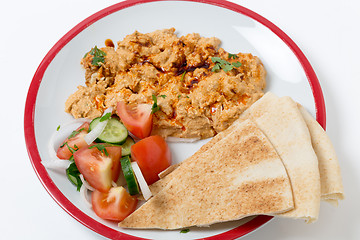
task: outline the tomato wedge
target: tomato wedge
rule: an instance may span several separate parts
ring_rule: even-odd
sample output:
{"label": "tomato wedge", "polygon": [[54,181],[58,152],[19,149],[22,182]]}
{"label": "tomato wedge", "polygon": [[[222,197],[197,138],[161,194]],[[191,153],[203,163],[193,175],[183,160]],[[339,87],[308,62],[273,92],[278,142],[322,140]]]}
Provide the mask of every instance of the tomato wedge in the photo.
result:
{"label": "tomato wedge", "polygon": [[87,182],[94,188],[101,192],[108,192],[112,186],[112,181],[116,182],[119,176],[120,170],[121,146],[113,146],[113,145],[98,143],[100,144],[93,144],[88,147],[84,147],[80,149],[74,153],[74,160],[77,167],[80,172],[84,177]]}
{"label": "tomato wedge", "polygon": [[147,104],[127,105],[125,102],[121,101],[117,105],[117,113],[123,123],[128,130],[130,132],[137,137],[141,139],[149,136],[151,132],[152,128],[152,119],[153,115],[151,112],[151,104]]}
{"label": "tomato wedge", "polygon": [[104,193],[96,190],[92,193],[92,206],[94,211],[100,218],[108,220],[117,221],[122,221],[136,209],[138,201],[136,197],[132,197],[124,188],[120,186],[121,187],[115,187],[111,188],[108,192]]}
{"label": "tomato wedge", "polygon": [[151,136],[143,139],[131,146],[131,156],[133,160],[137,162],[146,181],[148,185],[149,185],[159,180],[158,174],[167,168],[171,165],[171,153],[169,148],[165,140],[160,136],[154,135],[156,136]]}
{"label": "tomato wedge", "polygon": [[72,156],[75,151],[83,147],[88,145],[84,139],[84,136],[88,133],[89,129],[89,123],[84,123],[78,128],[74,131],[72,133],[60,146],[57,151],[57,156],[58,158],[67,160]]}

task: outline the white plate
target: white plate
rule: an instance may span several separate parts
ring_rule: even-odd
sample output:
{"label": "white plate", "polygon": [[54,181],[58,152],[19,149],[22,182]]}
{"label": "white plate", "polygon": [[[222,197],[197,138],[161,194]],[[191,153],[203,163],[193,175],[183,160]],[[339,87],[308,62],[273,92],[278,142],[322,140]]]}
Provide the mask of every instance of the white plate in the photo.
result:
{"label": "white plate", "polygon": [[[69,121],[72,117],[64,112],[64,104],[68,96],[75,92],[78,85],[84,85],[84,71],[80,65],[80,60],[86,52],[95,45],[102,47],[106,38],[117,41],[137,30],[144,33],[166,28],[175,27],[179,36],[189,33],[196,32],[205,37],[215,36],[222,40],[222,47],[230,53],[249,52],[259,57],[263,62],[268,74],[266,91],[271,91],[280,96],[288,95],[306,107],[312,114],[316,116],[319,123],[325,127],[325,107],[320,85],[312,68],[304,55],[292,40],[272,23],[255,13],[238,5],[232,3],[212,0],[176,1],[131,0],[114,5],[91,16],[80,23],[67,33],[47,54],[37,70],[29,89],[25,110],[25,137],[30,158],[37,175],[47,191],[62,208],[84,225],[108,238],[135,239],[141,238],[172,239],[195,239],[199,238],[218,239],[234,239],[242,236],[256,229],[272,218],[263,216],[227,223],[217,224],[209,228],[192,228],[188,234],[181,234],[179,230],[173,231],[149,230],[137,230],[119,229],[116,224],[100,219],[82,202],[79,194],[63,173],[45,169],[41,164],[41,159],[49,158],[47,147],[51,135],[56,129],[59,124]],[[181,161],[195,152],[205,142],[199,142],[195,144],[171,144],[175,162]]]}

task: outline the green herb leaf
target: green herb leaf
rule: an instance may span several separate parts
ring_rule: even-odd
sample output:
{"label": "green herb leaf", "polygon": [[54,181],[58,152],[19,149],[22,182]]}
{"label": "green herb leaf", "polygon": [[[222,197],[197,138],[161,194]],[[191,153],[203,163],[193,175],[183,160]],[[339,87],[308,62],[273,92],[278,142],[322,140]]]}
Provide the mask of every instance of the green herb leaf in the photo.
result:
{"label": "green herb leaf", "polygon": [[212,72],[216,72],[220,70],[221,68],[225,72],[231,71],[234,67],[240,67],[241,65],[242,64],[238,61],[234,63],[230,63],[227,61],[218,57],[212,57],[211,59],[215,64],[213,68],[212,67]]}
{"label": "green herb leaf", "polygon": [[157,97],[161,97],[165,99],[166,97],[166,95],[160,95]]}
{"label": "green herb leaf", "polygon": [[178,99],[180,99],[181,95],[178,95]]}
{"label": "green herb leaf", "polygon": [[93,47],[89,54],[94,56],[92,60],[92,65],[96,66],[100,66],[99,62],[100,63],[104,63],[105,59],[106,53],[101,50],[96,47],[98,46]]}
{"label": "green herb leaf", "polygon": [[96,147],[101,153],[101,151],[107,156],[109,155],[107,151],[105,146],[101,144],[97,144],[90,146],[89,149],[95,148]]}
{"label": "green herb leaf", "polygon": [[60,126],[59,124],[56,130],[59,131],[60,130]]}
{"label": "green herb leaf", "polygon": [[225,72],[231,71],[232,70],[234,66],[229,64],[225,64],[227,65],[223,65],[222,68]]}
{"label": "green herb leaf", "polygon": [[221,68],[220,69],[220,64],[215,64],[211,71],[214,72],[216,72],[220,70]]}
{"label": "green herb leaf", "polygon": [[213,57],[211,58],[212,62],[216,63],[219,62],[217,63],[222,63],[227,62],[219,57]]}
{"label": "green herb leaf", "polygon": [[157,97],[154,95],[152,95],[152,98],[154,102],[151,109],[152,110],[151,113],[153,114],[158,111],[160,110],[160,108],[157,103]]}
{"label": "green herb leaf", "polygon": [[228,56],[229,59],[232,59],[230,58],[235,59],[239,57],[235,54],[233,54],[229,53]]}
{"label": "green herb leaf", "polygon": [[103,116],[100,118],[100,122],[102,122],[106,120],[110,119],[111,115],[113,115],[109,112],[107,113]]}
{"label": "green herb leaf", "polygon": [[72,138],[79,134],[81,131],[85,130],[85,128],[82,128],[76,131],[75,129],[68,137],[68,139]]}
{"label": "green herb leaf", "polygon": [[185,77],[186,71],[184,71],[181,76],[181,82],[183,82]]}
{"label": "green herb leaf", "polygon": [[243,64],[241,62],[237,61],[238,62],[234,62],[231,64],[235,67],[239,67]]}
{"label": "green herb leaf", "polygon": [[72,183],[77,187],[77,191],[80,191],[81,185],[82,187],[82,182],[80,177],[80,173],[75,163],[76,162],[72,162],[66,170],[66,173],[67,177],[71,183]]}
{"label": "green herb leaf", "polygon": [[179,232],[182,233],[187,233],[191,230],[189,229],[183,229]]}
{"label": "green herb leaf", "polygon": [[68,144],[68,142],[66,142],[60,146],[60,148],[64,147],[66,145],[69,150],[72,154],[78,150],[79,148],[75,145],[74,144],[74,148],[70,147]]}

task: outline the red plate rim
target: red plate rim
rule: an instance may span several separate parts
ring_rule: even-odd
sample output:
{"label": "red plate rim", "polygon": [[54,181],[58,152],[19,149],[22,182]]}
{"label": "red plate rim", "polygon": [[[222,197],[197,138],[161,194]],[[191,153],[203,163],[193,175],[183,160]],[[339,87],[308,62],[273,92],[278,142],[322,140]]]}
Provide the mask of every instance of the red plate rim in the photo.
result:
{"label": "red plate rim", "polygon": [[[115,12],[140,4],[163,1],[170,1],[168,0],[127,0],[106,8],[90,16],[78,24],[67,33],[54,45],[41,62],[33,78],[28,91],[25,107],[24,116],[24,132],[27,149],[32,165],[39,179],[44,187],[51,196],[65,211],[82,224],[105,237],[112,239],[144,239],[120,232],[100,223],[84,213],[69,201],[60,191],[50,177],[42,164],[36,143],[34,127],[35,108],[37,95],[44,73],[50,63],[61,49],[79,33],[93,23]],[[325,130],[326,124],[326,115],[325,104],[320,84],[312,67],[307,59],[300,49],[289,36],[268,20],[256,13],[246,8],[231,2],[214,0],[180,0],[183,1],[195,2],[213,5],[231,10],[249,17],[265,26],[280,38],[293,52],[301,64],[307,77],[314,97],[316,112],[316,119]],[[272,219],[272,216],[256,216],[253,220],[226,232],[206,238],[208,240],[213,240],[217,239],[230,240],[238,238],[247,234],[253,231]]]}

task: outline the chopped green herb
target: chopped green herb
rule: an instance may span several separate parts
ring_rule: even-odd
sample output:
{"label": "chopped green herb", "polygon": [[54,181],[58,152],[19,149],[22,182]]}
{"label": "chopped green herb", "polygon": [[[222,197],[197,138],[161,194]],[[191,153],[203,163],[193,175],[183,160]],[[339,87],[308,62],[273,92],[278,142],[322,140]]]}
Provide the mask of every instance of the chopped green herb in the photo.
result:
{"label": "chopped green herb", "polygon": [[241,65],[242,64],[238,61],[233,63],[229,63],[229,62],[218,57],[212,57],[211,59],[215,64],[213,68],[212,67],[212,72],[216,72],[220,70],[221,69],[225,71],[223,72],[227,72],[231,70],[235,67],[240,67]]}
{"label": "chopped green herb", "polygon": [[60,130],[60,126],[59,124],[56,130],[59,131]]}
{"label": "chopped green herb", "polygon": [[185,77],[186,71],[184,71],[181,76],[181,82],[183,82]]}
{"label": "chopped green herb", "polygon": [[239,57],[235,54],[233,54],[229,53],[228,56],[229,59],[232,59],[230,58],[235,59]]}
{"label": "chopped green herb", "polygon": [[178,99],[180,99],[181,95],[178,95]]}
{"label": "chopped green herb", "polygon": [[166,97],[166,95],[160,95],[157,97],[161,97],[165,99]]}
{"label": "chopped green herb", "polygon": [[152,95],[152,98],[154,102],[151,109],[152,110],[151,113],[153,114],[158,111],[160,110],[160,108],[157,103],[157,97],[154,95]]}
{"label": "chopped green herb", "polygon": [[81,185],[82,187],[82,182],[80,177],[80,173],[75,163],[76,162],[72,162],[66,170],[66,174],[71,183],[72,183],[77,187],[77,191],[80,191]]}
{"label": "chopped green herb", "polygon": [[191,230],[189,229],[183,229],[179,232],[182,233],[187,233]]}
{"label": "chopped green herb", "polygon": [[103,116],[100,118],[100,122],[102,122],[106,120],[110,119],[111,115],[111,113],[109,112],[107,113]]}
{"label": "chopped green herb", "polygon": [[107,157],[109,154],[107,151],[105,146],[101,144],[96,144],[89,147],[89,149],[91,149],[96,147],[100,152],[102,151]]}
{"label": "chopped green herb", "polygon": [[186,96],[186,98],[189,98],[189,96]]}
{"label": "chopped green herb", "polygon": [[82,128],[76,131],[75,129],[68,137],[68,139],[72,138],[79,134],[81,131],[85,130],[85,128]]}
{"label": "chopped green herb", "polygon": [[233,69],[233,65],[228,64],[224,64],[226,65],[221,66],[224,71],[227,72],[232,70]]}
{"label": "chopped green herb", "polygon": [[64,147],[66,145],[70,152],[72,153],[76,152],[79,148],[75,145],[74,144],[74,148],[70,147],[68,144],[68,142],[66,142],[60,146],[60,148]]}
{"label": "chopped green herb", "polygon": [[89,53],[91,55],[93,55],[92,65],[96,66],[100,66],[99,62],[100,63],[104,63],[105,59],[106,53],[101,50],[95,46],[94,49],[93,47]]}
{"label": "chopped green herb", "polygon": [[240,67],[242,65],[241,62],[237,61],[238,62],[234,62],[231,64],[235,67]]}
{"label": "chopped green herb", "polygon": [[215,64],[213,68],[212,67],[212,72],[216,72],[220,70],[221,68],[220,69],[220,64]]}

